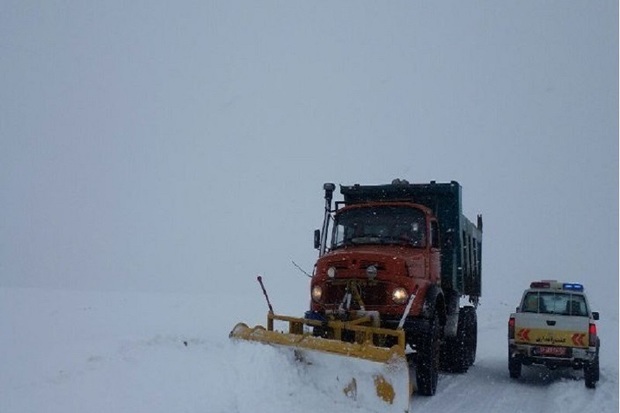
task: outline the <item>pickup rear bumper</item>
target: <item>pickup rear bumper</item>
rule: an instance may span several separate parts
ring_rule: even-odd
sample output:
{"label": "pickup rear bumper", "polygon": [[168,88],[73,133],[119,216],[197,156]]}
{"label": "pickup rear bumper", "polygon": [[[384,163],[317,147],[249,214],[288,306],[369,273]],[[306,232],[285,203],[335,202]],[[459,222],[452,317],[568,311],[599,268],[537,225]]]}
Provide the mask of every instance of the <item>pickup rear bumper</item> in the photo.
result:
{"label": "pickup rear bumper", "polygon": [[546,366],[550,368],[565,367],[572,367],[576,369],[582,368],[595,360],[597,351],[595,347],[583,348],[569,348],[568,352],[565,356],[545,355],[540,355],[540,349],[548,346],[538,346],[522,344],[509,343],[509,357],[512,359],[518,359],[522,364],[527,365],[535,364]]}

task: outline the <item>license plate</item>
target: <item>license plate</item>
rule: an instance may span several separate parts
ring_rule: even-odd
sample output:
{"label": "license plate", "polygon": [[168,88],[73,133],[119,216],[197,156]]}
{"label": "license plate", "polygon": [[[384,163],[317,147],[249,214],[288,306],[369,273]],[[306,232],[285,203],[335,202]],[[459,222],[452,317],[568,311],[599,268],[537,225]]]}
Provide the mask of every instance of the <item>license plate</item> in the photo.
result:
{"label": "license plate", "polygon": [[567,351],[568,349],[564,347],[538,347],[534,349],[534,353],[537,355],[546,356],[565,356],[567,355]]}

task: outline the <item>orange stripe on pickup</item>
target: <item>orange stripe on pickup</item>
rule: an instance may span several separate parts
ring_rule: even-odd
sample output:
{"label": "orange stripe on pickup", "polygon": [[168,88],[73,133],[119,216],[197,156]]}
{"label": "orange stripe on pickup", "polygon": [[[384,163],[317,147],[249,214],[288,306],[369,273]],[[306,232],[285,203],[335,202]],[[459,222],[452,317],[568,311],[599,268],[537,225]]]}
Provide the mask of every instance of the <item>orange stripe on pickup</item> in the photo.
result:
{"label": "orange stripe on pickup", "polygon": [[584,333],[576,333],[572,335],[572,341],[575,346],[582,347],[587,347],[585,340],[586,334]]}
{"label": "orange stripe on pickup", "polygon": [[588,347],[588,335],[586,332],[564,331],[558,331],[543,329],[517,328],[515,332],[515,342],[517,343],[535,345],[548,345],[568,347],[575,347],[584,348]]}

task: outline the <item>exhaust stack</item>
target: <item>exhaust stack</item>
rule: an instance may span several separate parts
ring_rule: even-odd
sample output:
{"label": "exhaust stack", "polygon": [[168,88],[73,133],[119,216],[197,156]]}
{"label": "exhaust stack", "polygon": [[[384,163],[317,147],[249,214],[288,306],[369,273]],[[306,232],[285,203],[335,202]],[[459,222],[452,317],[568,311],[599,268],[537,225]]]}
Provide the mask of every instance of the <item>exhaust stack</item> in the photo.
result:
{"label": "exhaust stack", "polygon": [[321,256],[325,253],[326,247],[330,215],[332,211],[331,207],[332,203],[333,193],[335,189],[335,184],[331,183],[326,183],[322,186],[325,191],[325,206],[324,219],[322,228],[321,233],[321,238],[319,252],[319,256]]}

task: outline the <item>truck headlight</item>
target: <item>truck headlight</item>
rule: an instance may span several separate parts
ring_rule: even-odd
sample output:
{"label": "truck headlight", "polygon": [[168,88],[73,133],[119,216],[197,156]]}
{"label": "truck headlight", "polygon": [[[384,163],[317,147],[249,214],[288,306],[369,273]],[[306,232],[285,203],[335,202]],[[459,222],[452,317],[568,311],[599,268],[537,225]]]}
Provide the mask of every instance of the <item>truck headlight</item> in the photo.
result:
{"label": "truck headlight", "polygon": [[336,268],[334,267],[329,267],[327,271],[327,274],[329,278],[335,278],[336,274]]}
{"label": "truck headlight", "polygon": [[407,292],[404,288],[401,287],[395,288],[392,293],[392,300],[397,304],[403,304],[407,301],[408,297],[408,293]]}
{"label": "truck headlight", "polygon": [[322,292],[322,287],[318,285],[316,285],[312,288],[311,295],[312,299],[317,302],[318,302],[321,300],[323,291]]}

